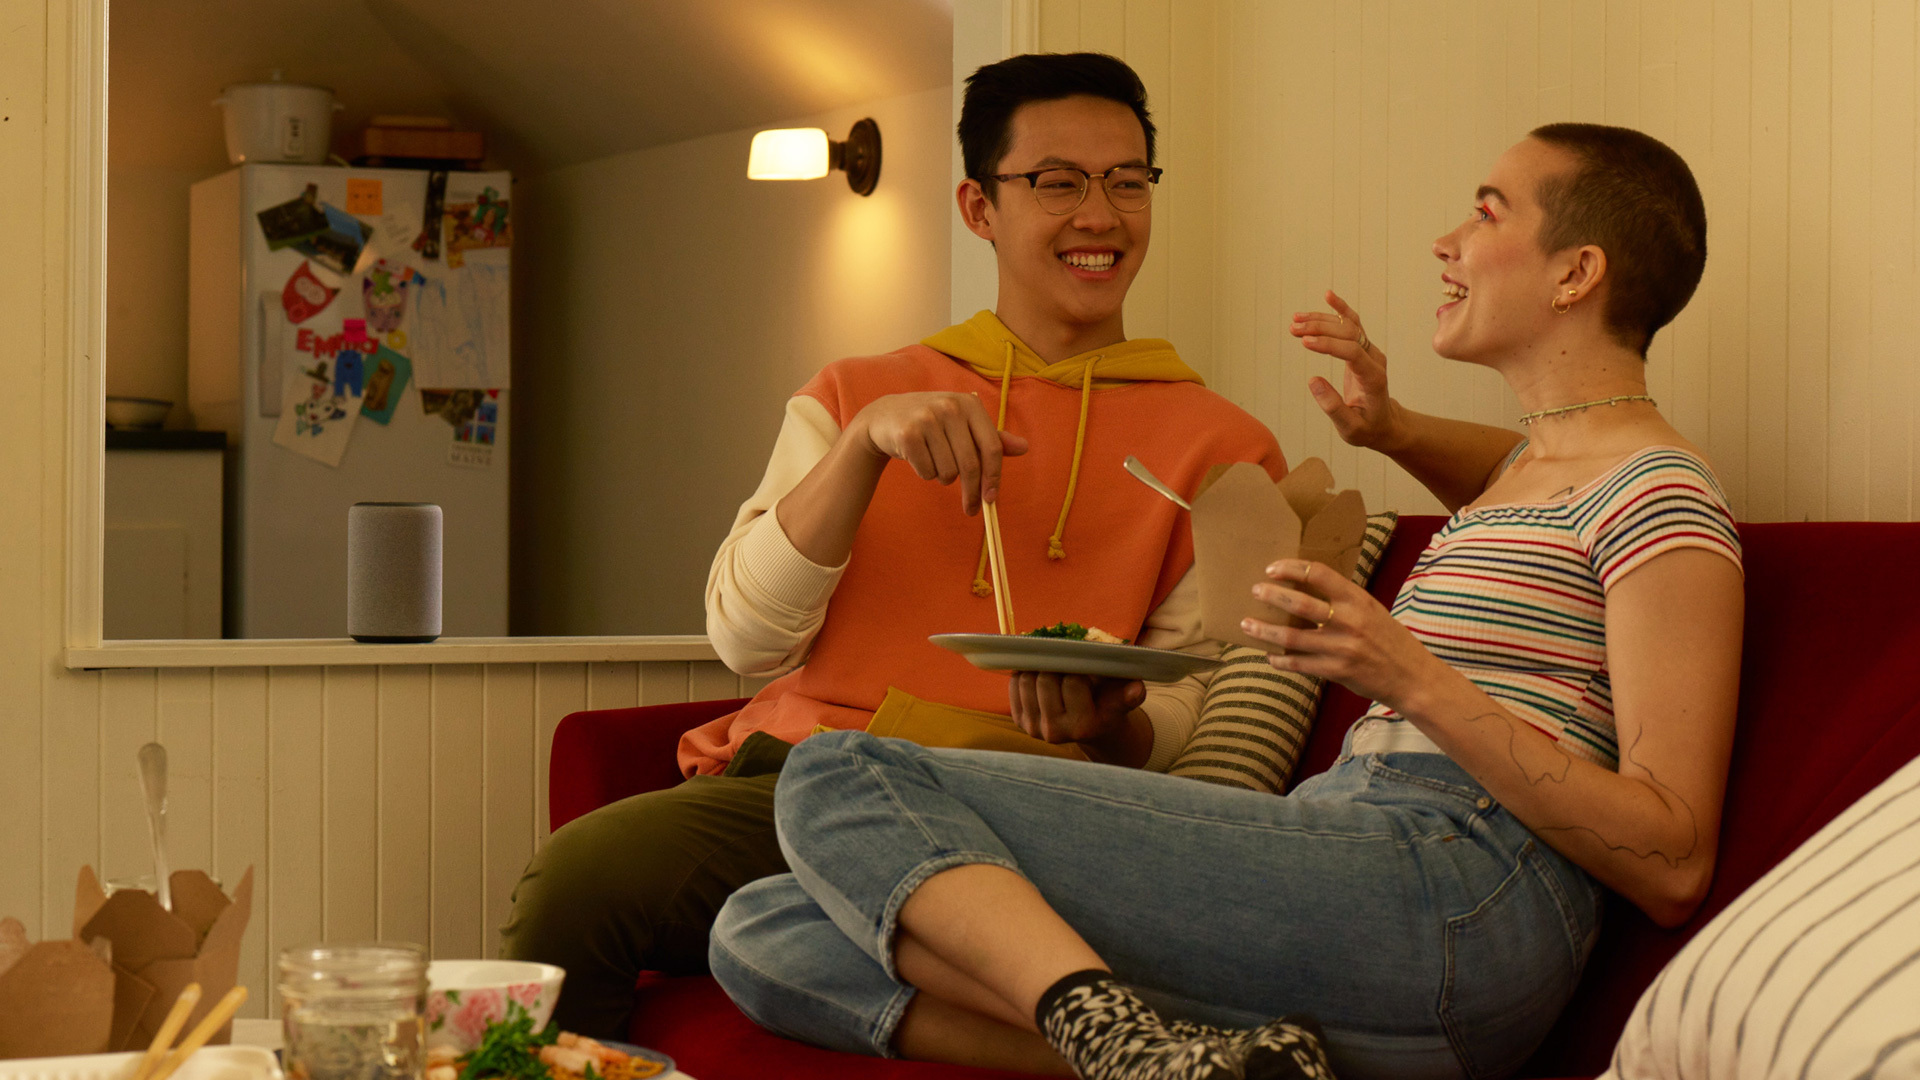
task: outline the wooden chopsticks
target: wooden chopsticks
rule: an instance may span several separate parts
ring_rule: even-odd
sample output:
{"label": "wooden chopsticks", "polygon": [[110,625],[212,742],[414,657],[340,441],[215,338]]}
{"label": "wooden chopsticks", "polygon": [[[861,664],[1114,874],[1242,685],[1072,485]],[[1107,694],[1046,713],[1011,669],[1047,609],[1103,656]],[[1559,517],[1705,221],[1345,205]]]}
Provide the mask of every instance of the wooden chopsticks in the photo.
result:
{"label": "wooden chopsticks", "polygon": [[176,1048],[161,1061],[161,1057],[200,999],[202,991],[196,982],[184,988],[140,1062],[130,1080],[166,1080],[176,1070],[218,1030],[230,1020],[248,995],[247,987],[237,984],[218,1002]]}
{"label": "wooden chopsticks", "polygon": [[202,991],[198,983],[190,983],[181,992],[133,1074],[131,1080],[146,1080],[169,1048],[173,1040],[200,999]]}
{"label": "wooden chopsticks", "polygon": [[982,512],[986,528],[988,556],[992,577],[992,588],[999,631],[1002,635],[1017,633],[1008,583],[1006,560],[996,504],[991,502],[982,502]]}

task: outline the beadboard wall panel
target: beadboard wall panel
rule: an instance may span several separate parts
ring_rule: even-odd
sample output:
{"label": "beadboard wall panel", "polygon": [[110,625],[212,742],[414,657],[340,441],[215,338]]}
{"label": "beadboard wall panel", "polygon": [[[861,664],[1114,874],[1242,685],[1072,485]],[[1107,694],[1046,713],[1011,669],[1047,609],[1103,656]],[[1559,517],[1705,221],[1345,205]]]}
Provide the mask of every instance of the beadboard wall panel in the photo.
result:
{"label": "beadboard wall panel", "polygon": [[136,754],[140,745],[158,738],[169,748],[168,842],[175,867],[204,867],[231,889],[250,866],[256,875],[253,924],[242,950],[241,975],[252,991],[248,1015],[271,1015],[271,958],[282,948],[319,940],[403,939],[427,945],[436,957],[493,956],[520,870],[546,835],[546,766],[553,729],[566,714],[587,707],[608,708],[750,695],[763,680],[742,680],[718,662],[648,662],[611,664],[531,664],[239,669],[135,669],[64,673],[47,683],[68,705],[36,723],[6,724],[9,748],[45,744],[52,752],[0,756],[0,788],[42,791],[50,825],[41,844],[10,841],[0,861],[8,912],[39,923],[34,934],[68,932],[78,867],[91,864],[111,879],[152,874]]}
{"label": "beadboard wall panel", "polygon": [[1390,357],[1395,396],[1420,410],[1509,426],[1521,410],[1497,376],[1434,358],[1429,343],[1440,291],[1430,242],[1459,223],[1492,160],[1535,125],[1568,119],[1639,127],[1674,146],[1695,170],[1710,217],[1708,272],[1690,306],[1650,349],[1647,381],[1667,416],[1712,457],[1738,516],[1747,520],[1912,520],[1920,289],[1920,7],[1912,0],[1480,0],[1448,7],[1369,0],[1334,5],[1295,0],[1038,0],[1039,41],[1046,50],[1106,49],[1140,70],[1163,130],[1165,178],[1157,195],[1151,257],[1128,301],[1129,333],[1168,335],[1211,385],[1273,427],[1291,460],[1320,455],[1374,506],[1433,513],[1438,503],[1383,458],[1342,446],[1304,387],[1313,374],[1338,380],[1340,369],[1285,334],[1292,312],[1320,307],[1329,286],[1353,303]]}

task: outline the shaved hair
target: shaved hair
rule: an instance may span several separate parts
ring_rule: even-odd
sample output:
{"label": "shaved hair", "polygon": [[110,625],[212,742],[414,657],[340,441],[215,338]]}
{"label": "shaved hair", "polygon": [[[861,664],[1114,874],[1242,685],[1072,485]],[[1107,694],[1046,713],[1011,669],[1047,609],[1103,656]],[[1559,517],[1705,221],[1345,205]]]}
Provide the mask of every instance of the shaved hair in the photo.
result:
{"label": "shaved hair", "polygon": [[1699,284],[1706,260],[1706,220],[1703,199],[1689,167],[1675,151],[1657,139],[1630,128],[1581,123],[1554,123],[1534,129],[1529,136],[1566,151],[1576,159],[1574,169],[1541,182],[1535,196],[1544,213],[1538,243],[1549,254],[1592,243],[1606,253],[1610,283],[1602,315],[1617,340],[1645,356],[1653,336],[1686,306]]}

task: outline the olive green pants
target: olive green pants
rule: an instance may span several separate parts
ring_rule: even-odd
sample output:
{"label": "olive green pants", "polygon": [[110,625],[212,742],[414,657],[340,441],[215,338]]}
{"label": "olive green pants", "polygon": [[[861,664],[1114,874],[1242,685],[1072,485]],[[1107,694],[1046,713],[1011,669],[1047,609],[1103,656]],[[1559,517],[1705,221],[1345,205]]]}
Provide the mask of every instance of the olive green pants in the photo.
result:
{"label": "olive green pants", "polygon": [[512,912],[501,932],[503,957],[555,964],[567,972],[555,1016],[565,1030],[605,1038],[625,1039],[635,1002],[635,982],[642,970],[686,974],[706,973],[709,928],[732,892],[750,882],[788,870],[777,843],[773,814],[774,787],[791,744],[758,732],[749,738],[721,776],[694,776],[676,787],[634,796],[596,810],[565,825],[532,858],[514,892]]}

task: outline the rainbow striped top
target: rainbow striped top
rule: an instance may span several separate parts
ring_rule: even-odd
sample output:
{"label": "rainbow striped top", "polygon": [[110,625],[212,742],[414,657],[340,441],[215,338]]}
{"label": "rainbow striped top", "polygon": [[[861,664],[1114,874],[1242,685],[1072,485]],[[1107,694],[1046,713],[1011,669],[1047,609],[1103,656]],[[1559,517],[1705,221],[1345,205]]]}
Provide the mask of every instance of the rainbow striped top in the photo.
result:
{"label": "rainbow striped top", "polygon": [[[1658,555],[1680,548],[1707,548],[1741,565],[1740,540],[1725,498],[1708,465],[1694,454],[1672,447],[1652,447],[1632,455],[1561,502],[1486,506],[1456,513],[1434,537],[1400,591],[1391,611],[1426,647],[1515,714],[1553,738],[1574,755],[1617,770],[1618,751],[1605,639],[1605,594],[1614,582]],[[1377,725],[1389,722],[1406,734],[1417,734],[1389,708],[1376,702],[1360,723],[1380,734]]]}

